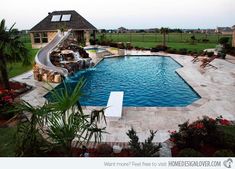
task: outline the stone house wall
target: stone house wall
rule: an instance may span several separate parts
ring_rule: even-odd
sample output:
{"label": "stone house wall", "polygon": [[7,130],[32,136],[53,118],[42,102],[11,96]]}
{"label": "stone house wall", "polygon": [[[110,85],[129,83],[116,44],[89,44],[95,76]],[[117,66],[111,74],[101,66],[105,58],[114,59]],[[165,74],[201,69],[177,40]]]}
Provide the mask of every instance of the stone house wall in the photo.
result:
{"label": "stone house wall", "polygon": [[[34,36],[33,32],[30,32],[30,36],[32,47],[33,48],[41,48],[45,46],[52,40],[54,40],[52,39],[56,36],[57,32],[55,31],[51,32],[47,32],[48,43],[42,43],[42,41],[41,39],[41,43],[35,43],[34,40]],[[41,33],[40,36],[41,38]]]}

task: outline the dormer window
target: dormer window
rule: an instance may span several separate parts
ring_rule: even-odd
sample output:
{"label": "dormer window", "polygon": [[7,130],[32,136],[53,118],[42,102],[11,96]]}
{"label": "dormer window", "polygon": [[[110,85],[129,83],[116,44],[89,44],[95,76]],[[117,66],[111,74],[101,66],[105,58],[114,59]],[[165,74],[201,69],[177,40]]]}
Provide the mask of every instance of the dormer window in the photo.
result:
{"label": "dormer window", "polygon": [[61,17],[61,15],[53,15],[51,21],[52,22],[59,22]]}
{"label": "dormer window", "polygon": [[71,17],[71,14],[64,14],[66,15],[62,15],[61,21],[70,21]]}

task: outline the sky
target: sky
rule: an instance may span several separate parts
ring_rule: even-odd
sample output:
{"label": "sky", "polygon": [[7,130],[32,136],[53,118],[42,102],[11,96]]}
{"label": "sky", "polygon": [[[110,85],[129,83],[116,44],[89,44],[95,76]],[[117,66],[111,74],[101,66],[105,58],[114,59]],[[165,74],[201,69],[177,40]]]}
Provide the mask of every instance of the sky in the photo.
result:
{"label": "sky", "polygon": [[122,26],[131,29],[161,28],[160,27],[195,29],[215,28],[218,26],[231,26],[235,25],[235,0],[62,0],[3,0],[0,4],[0,20],[5,19],[8,29],[12,24],[16,23],[15,28],[21,29],[30,29],[48,15],[48,12],[63,10],[75,10],[97,28],[100,29],[116,29]]}

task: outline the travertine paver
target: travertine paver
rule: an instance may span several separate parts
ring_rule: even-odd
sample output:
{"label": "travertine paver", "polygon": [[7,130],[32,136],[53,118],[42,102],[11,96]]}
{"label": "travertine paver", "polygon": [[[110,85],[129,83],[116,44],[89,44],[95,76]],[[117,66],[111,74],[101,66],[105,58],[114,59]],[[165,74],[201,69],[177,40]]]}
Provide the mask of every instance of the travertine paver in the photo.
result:
{"label": "travertine paver", "polygon": [[[194,59],[190,56],[185,56],[172,54],[158,53],[152,53],[149,51],[126,51],[126,55],[160,55],[169,56],[183,66],[175,71],[202,97],[198,100],[187,107],[165,108],[167,107],[124,107],[122,119],[116,120],[118,119],[107,118],[107,130],[110,134],[104,135],[103,140],[105,142],[124,142],[130,141],[125,133],[132,127],[135,129],[140,137],[141,142],[149,136],[149,130],[158,130],[155,140],[157,142],[163,142],[169,138],[168,130],[173,130],[178,129],[178,125],[188,120],[192,121],[205,115],[215,118],[220,115],[231,120],[235,120],[235,64],[217,58],[210,63],[216,67],[207,67],[204,69],[200,68],[200,62],[192,63],[191,60]],[[25,82],[36,88],[33,91],[21,97],[33,105],[42,105],[45,100],[43,96],[48,92],[42,87],[48,84],[34,81],[32,76],[25,79],[25,76],[30,76],[30,73],[25,75],[20,76],[12,79],[18,81]],[[85,112],[89,113],[93,109],[101,107],[84,107]],[[99,62],[102,58],[96,58],[94,54],[92,57],[95,62]]]}

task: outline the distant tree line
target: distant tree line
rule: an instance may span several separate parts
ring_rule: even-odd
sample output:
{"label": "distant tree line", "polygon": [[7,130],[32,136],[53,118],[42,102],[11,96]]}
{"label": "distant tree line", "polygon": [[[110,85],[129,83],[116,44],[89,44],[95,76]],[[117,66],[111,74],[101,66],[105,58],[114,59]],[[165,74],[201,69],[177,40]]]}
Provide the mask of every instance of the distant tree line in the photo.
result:
{"label": "distant tree line", "polygon": [[[153,29],[129,29],[124,32],[121,33],[161,33],[161,28],[155,28]],[[119,33],[118,29],[100,29],[99,32],[102,33]],[[178,28],[172,29],[168,28],[168,33],[183,33],[183,30]]]}

